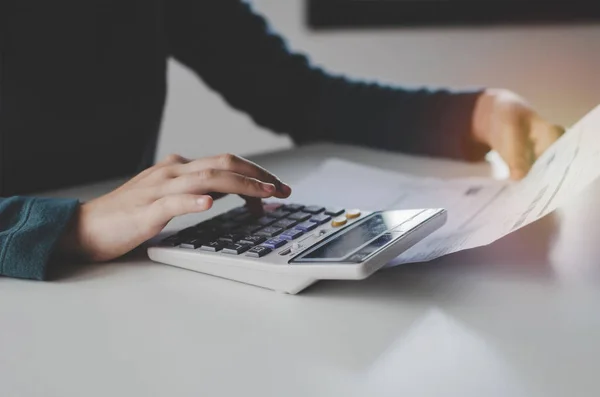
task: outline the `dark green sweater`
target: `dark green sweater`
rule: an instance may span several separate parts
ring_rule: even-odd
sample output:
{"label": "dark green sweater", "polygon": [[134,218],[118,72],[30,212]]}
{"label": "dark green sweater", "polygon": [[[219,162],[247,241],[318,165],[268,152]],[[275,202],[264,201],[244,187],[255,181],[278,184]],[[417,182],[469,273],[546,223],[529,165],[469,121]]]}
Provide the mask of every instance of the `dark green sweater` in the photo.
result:
{"label": "dark green sweater", "polygon": [[405,88],[355,81],[332,75],[311,64],[305,56],[290,52],[282,39],[271,31],[263,18],[253,13],[247,4],[238,0],[203,1],[199,0],[1,0],[0,5],[0,201],[0,275],[25,278],[44,279],[55,243],[77,206],[77,201],[16,197],[20,195],[132,174],[152,164],[165,97],[167,59],[173,57],[192,69],[209,87],[220,93],[231,106],[250,115],[256,123],[279,133],[288,134],[298,143],[325,140],[421,154],[478,160],[487,149],[474,144],[468,137],[472,110],[478,93]]}

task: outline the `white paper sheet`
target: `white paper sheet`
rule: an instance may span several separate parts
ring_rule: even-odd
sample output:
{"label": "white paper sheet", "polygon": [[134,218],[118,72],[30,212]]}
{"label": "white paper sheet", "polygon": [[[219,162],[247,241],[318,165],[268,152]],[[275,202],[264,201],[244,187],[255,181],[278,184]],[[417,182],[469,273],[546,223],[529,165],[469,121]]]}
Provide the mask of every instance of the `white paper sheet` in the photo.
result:
{"label": "white paper sheet", "polygon": [[407,251],[389,265],[426,261],[451,253],[488,244],[536,220],[553,211],[600,176],[600,106],[573,127],[538,159],[527,177],[518,183],[479,178],[445,179],[420,178],[336,159],[327,160],[318,171],[294,187],[293,201],[372,210],[384,209],[443,208],[448,209],[448,221],[445,226]]}

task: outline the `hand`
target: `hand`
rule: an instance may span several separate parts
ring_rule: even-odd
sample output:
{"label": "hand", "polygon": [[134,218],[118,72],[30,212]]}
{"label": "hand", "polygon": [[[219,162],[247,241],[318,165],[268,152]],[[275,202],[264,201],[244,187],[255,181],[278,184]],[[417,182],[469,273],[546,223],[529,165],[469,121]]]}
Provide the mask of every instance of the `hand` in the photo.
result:
{"label": "hand", "polygon": [[101,197],[81,205],[77,213],[58,245],[58,254],[74,256],[93,261],[105,261],[123,255],[160,232],[171,219],[176,216],[209,210],[213,203],[213,197],[229,193],[241,194],[250,204],[260,204],[261,199],[271,197],[285,198],[291,194],[291,188],[266,170],[249,161],[233,155],[226,154],[218,156],[191,161],[176,155],[168,156],[165,160],[146,170],[115,190]]}
{"label": "hand", "polygon": [[511,179],[521,179],[526,175],[536,159],[565,132],[563,128],[545,121],[519,96],[509,91],[503,90],[486,90],[479,98],[476,104],[473,119],[473,132],[475,140],[487,145],[497,152],[508,165]]}

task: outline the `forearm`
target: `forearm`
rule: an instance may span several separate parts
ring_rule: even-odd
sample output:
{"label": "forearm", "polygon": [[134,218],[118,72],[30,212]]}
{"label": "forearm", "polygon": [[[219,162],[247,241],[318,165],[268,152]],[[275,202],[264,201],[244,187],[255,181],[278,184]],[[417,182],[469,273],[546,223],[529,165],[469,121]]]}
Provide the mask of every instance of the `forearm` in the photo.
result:
{"label": "forearm", "polygon": [[11,277],[43,280],[47,278],[49,264],[56,249],[57,243],[78,206],[77,200],[21,197],[11,197],[9,198],[0,198],[0,275]]}
{"label": "forearm", "polygon": [[199,74],[207,84],[219,92],[232,106],[249,114],[257,123],[274,131],[289,134],[297,143],[324,140],[364,145],[421,154],[471,159],[481,158],[487,149],[471,139],[473,107],[478,95],[477,91],[460,93],[441,90],[415,90],[356,81],[335,76],[311,64],[306,56],[289,51],[284,40],[270,29],[264,18],[252,12],[248,5],[238,0],[220,0],[218,4],[184,0],[174,0],[166,4],[166,23],[171,53]]}
{"label": "forearm", "polygon": [[323,73],[316,98],[311,110],[312,122],[303,134],[298,134],[297,140],[301,142],[312,140],[328,140],[432,156],[440,156],[470,160],[480,160],[489,148],[473,140],[473,112],[481,92],[476,90],[459,92],[447,90],[413,89],[349,80],[344,78],[329,76]]}

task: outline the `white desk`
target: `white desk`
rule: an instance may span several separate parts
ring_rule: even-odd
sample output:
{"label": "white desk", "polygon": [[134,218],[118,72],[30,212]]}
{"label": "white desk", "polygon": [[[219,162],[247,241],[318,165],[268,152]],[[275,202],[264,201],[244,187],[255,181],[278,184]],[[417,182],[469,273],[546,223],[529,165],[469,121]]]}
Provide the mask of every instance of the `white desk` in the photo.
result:
{"label": "white desk", "polygon": [[[84,267],[57,281],[47,283],[0,279],[0,397],[141,396],[474,396],[600,396],[600,212],[594,204],[600,202],[600,184],[595,185],[558,215],[547,218],[486,248],[457,254],[426,264],[409,265],[378,273],[364,282],[321,282],[295,297],[153,263],[136,255],[111,264]],[[292,183],[316,167],[319,161],[330,155],[420,174],[452,176],[489,172],[485,166],[471,166],[323,145],[254,158]],[[61,194],[89,198],[110,187],[110,183]],[[239,203],[228,197],[216,205],[219,210]],[[191,222],[190,218],[177,221],[179,226]]]}

